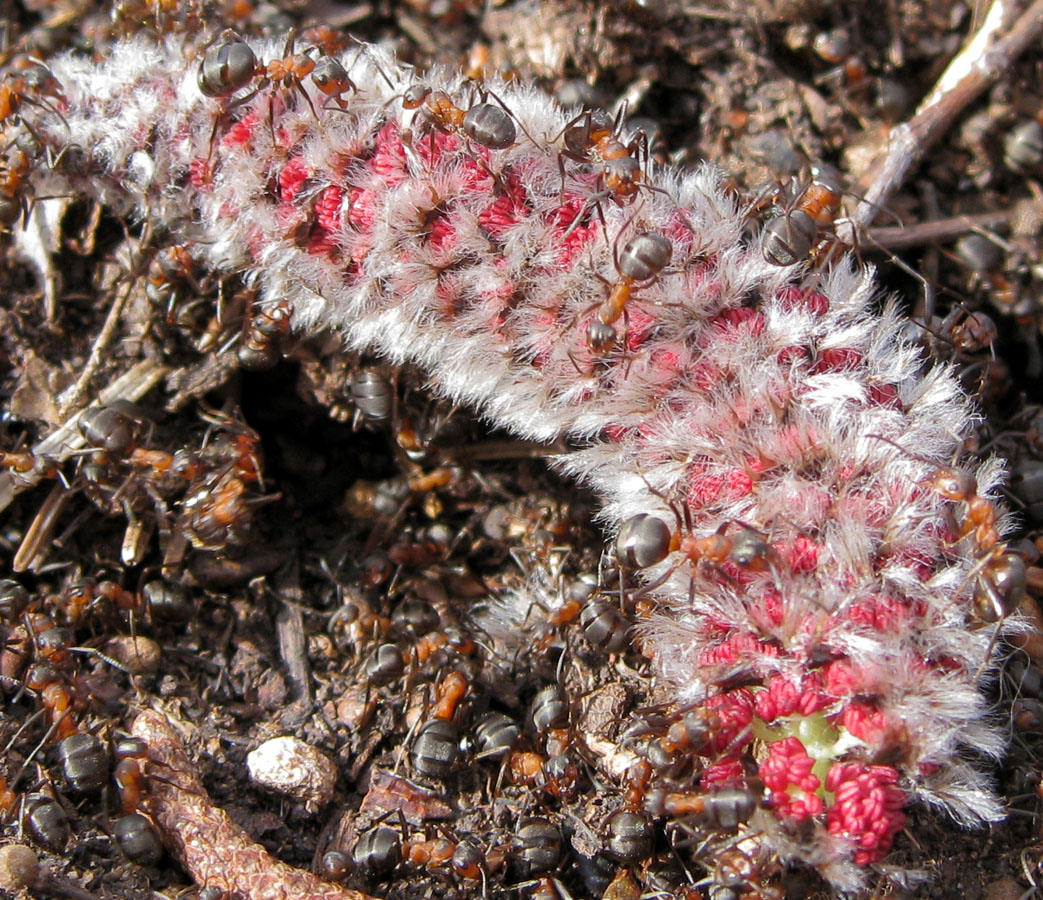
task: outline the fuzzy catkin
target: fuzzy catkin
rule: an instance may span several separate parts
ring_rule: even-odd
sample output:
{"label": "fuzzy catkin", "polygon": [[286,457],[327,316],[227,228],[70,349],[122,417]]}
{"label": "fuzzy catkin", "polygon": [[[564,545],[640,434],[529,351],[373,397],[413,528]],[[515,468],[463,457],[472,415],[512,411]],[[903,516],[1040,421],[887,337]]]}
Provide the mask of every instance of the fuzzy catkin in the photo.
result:
{"label": "fuzzy catkin", "polygon": [[[766,535],[775,556],[765,571],[672,556],[643,573],[656,609],[637,625],[635,638],[661,680],[675,686],[679,706],[711,709],[717,729],[697,791],[745,784],[742,754],[757,756],[769,799],[741,831],[779,862],[811,862],[840,891],[856,891],[887,853],[910,798],[945,808],[963,825],[1001,817],[1001,807],[967,754],[997,758],[1005,744],[979,690],[1000,627],[975,622],[971,599],[980,568],[980,551],[952,530],[964,510],[927,484],[934,470],[954,460],[975,416],[949,368],[925,369],[919,350],[901,338],[901,318],[892,303],[877,312],[872,274],[843,257],[821,272],[766,264],[747,220],[711,165],[688,173],[659,167],[631,197],[590,199],[603,188],[595,167],[559,157],[562,130],[572,117],[535,90],[498,84],[493,89],[520,127],[515,145],[495,151],[433,128],[427,112],[403,110],[402,92],[419,79],[376,48],[355,48],[342,58],[357,88],[337,110],[305,79],[317,116],[296,90],[267,86],[241,105],[203,97],[183,44],[159,46],[138,39],[116,45],[100,64],[68,55],[51,65],[65,95],[60,114],[27,103],[23,119],[59,161],[30,175],[36,194],[81,193],[164,227],[215,270],[244,272],[269,303],[289,303],[296,330],[338,329],[347,347],[423,368],[435,390],[528,439],[567,439],[576,448],[558,466],[599,493],[608,532],[638,513],[651,513],[699,538],[749,527]],[[634,286],[613,350],[593,352],[585,331],[619,274],[618,253],[627,237],[657,231],[672,243],[672,262],[655,278]],[[425,79],[465,109],[478,98],[462,78]],[[1003,467],[991,461],[975,471],[980,496],[995,491]],[[281,47],[256,44],[259,59],[277,58]]]}

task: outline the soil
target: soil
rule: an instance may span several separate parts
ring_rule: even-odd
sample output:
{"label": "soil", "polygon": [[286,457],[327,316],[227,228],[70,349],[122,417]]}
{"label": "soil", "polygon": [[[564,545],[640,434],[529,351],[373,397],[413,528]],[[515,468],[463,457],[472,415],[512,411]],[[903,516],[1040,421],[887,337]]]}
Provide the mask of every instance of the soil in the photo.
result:
{"label": "soil", "polygon": [[[557,607],[562,589],[584,599],[597,575],[616,597],[592,498],[554,474],[546,459],[556,448],[526,445],[429,395],[419,374],[342,353],[334,337],[280,338],[272,365],[240,365],[250,297],[241,282],[203,272],[159,282],[120,264],[132,249],[164,240],[83,201],[72,201],[53,230],[53,273],[40,273],[20,259],[12,236],[1,237],[0,446],[14,455],[53,432],[114,302],[124,302],[116,336],[79,397],[85,403],[138,365],[163,366],[167,374],[129,410],[137,446],[203,459],[204,472],[180,482],[154,465],[82,457],[13,499],[0,520],[1,566],[74,648],[51,660],[82,727],[114,746],[139,708],[160,708],[185,725],[190,754],[215,802],[278,858],[319,872],[330,850],[350,855],[358,836],[376,824],[476,847],[488,873],[481,885],[450,874],[447,867],[398,866],[391,875],[356,872],[349,883],[387,898],[496,896],[552,889],[571,897],[712,896],[690,886],[706,873],[681,870],[659,825],[650,859],[629,869],[598,852],[621,790],[589,747],[619,744],[628,721],[661,702],[641,654],[618,639],[628,625],[610,601],[602,632],[581,621],[552,625],[548,608],[520,617],[526,652],[496,633],[510,626],[511,597],[533,573],[543,573],[547,607]],[[430,0],[243,4],[23,0],[0,4],[9,47],[42,58],[73,45],[99,53],[119,33],[199,28],[256,33],[324,23],[368,41],[384,41],[419,68],[437,64],[532,81],[565,102],[620,109],[646,130],[651,156],[686,166],[712,159],[769,206],[824,166],[836,168],[854,201],[891,126],[908,117],[984,15],[987,5],[947,0],[890,0],[885,4],[799,0],[616,0],[605,2]],[[1036,43],[949,130],[861,237],[856,252],[904,302],[927,355],[956,366],[984,412],[970,453],[1000,453],[1011,461],[1009,504],[1017,513],[1016,538],[1032,541],[1043,529],[1043,413],[1040,408],[1041,152],[1019,167],[1010,165],[1019,128],[1043,114],[1043,47]],[[80,793],[70,786],[21,663],[28,638],[16,586],[0,582],[4,715],[0,720],[1,770],[18,794],[55,797],[69,821],[69,835],[12,806],[0,841],[27,840],[55,876],[46,892],[62,894],[73,883],[103,898],[195,897],[170,856],[143,867],[129,860],[111,837],[120,802],[106,777]],[[1040,858],[1043,677],[1032,642],[1007,649],[1003,677],[989,689],[1013,740],[994,776],[1012,814],[990,830],[963,831],[944,815],[917,808],[888,861],[923,870],[920,882],[879,884],[878,896],[991,899],[1035,896]],[[245,757],[259,742],[294,733],[337,763],[336,793],[316,810],[250,782]],[[469,746],[445,776],[427,778],[409,755],[445,675],[463,671],[471,685],[457,717]],[[554,740],[573,767],[542,786],[512,782],[496,754],[482,756],[475,724],[492,711],[508,716],[527,732],[519,746],[534,750]],[[544,817],[566,834],[552,887],[535,883],[515,831],[523,817]],[[194,490],[205,504],[233,472],[260,469],[248,506],[214,532],[192,517]],[[567,699],[561,733],[535,735],[528,710],[539,691],[558,683]],[[786,897],[828,896],[812,871],[785,875]],[[383,391],[396,397],[389,417],[367,415],[367,400]],[[985,228],[973,229],[964,216],[996,212]],[[923,222],[953,227],[909,238]]]}

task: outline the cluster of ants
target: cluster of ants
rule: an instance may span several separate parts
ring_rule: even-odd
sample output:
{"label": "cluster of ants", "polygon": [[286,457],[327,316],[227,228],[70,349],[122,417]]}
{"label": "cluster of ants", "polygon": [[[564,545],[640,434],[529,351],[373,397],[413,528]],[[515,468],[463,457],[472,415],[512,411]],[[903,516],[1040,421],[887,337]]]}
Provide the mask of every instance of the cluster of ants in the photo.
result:
{"label": "cluster of ants", "polygon": [[[709,756],[716,726],[712,716],[702,709],[637,708],[647,691],[642,678],[628,677],[630,718],[596,726],[628,759],[624,770],[611,775],[590,747],[583,695],[607,688],[595,672],[614,658],[642,666],[627,641],[632,611],[590,571],[576,574],[574,567],[597,568],[590,551],[566,567],[561,545],[575,538],[567,509],[549,501],[518,499],[500,506],[475,505],[457,469],[450,476],[394,478],[356,492],[357,529],[383,536],[377,545],[358,555],[359,578],[322,566],[335,591],[327,632],[337,650],[319,681],[343,679],[360,698],[363,713],[350,729],[351,758],[372,766],[368,792],[328,839],[317,841],[314,867],[323,877],[380,894],[386,881],[428,880],[458,897],[510,888],[539,900],[602,895],[612,883],[623,897],[675,892],[689,882],[691,898],[712,883],[715,896],[781,897],[775,865],[739,833],[763,800],[755,787],[707,791],[697,786],[701,751]],[[24,715],[21,729],[7,732],[0,811],[6,823],[46,851],[66,853],[89,811],[93,820],[119,856],[152,872],[164,857],[150,817],[148,787],[141,774],[144,747],[112,727],[104,683],[80,664],[89,658],[119,678],[121,663],[93,647],[78,644],[84,632],[125,628],[182,629],[199,615],[198,606],[171,580],[152,579],[135,591],[110,580],[67,579],[54,594],[5,581],[0,598],[2,688]],[[532,665],[516,645],[506,666],[484,624],[497,618],[494,609],[450,603],[445,585],[483,597],[487,590],[471,572],[495,571],[506,557],[525,567],[551,565],[563,596],[556,607],[530,609],[525,629],[546,655],[545,665]],[[381,368],[360,367],[351,380],[361,425],[383,429],[407,414],[398,387]],[[160,461],[137,442],[138,426],[118,412],[88,417],[88,436],[103,452],[124,454],[128,466]],[[454,791],[472,811],[465,821],[444,821]],[[437,522],[425,524],[421,510],[436,493],[445,505]],[[692,845],[708,871],[685,870],[681,850]],[[165,473],[186,464],[163,456]],[[247,457],[230,470],[244,478]],[[465,520],[456,534],[446,522]]]}
{"label": "cluster of ants", "polygon": [[[396,559],[411,559],[378,591],[355,592],[337,625],[358,661],[367,707],[376,719],[389,707],[395,711],[395,737],[377,760],[394,770],[375,769],[362,804],[317,848],[315,866],[324,877],[379,894],[383,880],[421,874],[461,890],[491,892],[500,884],[539,900],[566,900],[574,896],[676,894],[688,882],[693,899],[709,886],[714,897],[781,898],[777,866],[752,842],[745,844],[739,833],[764,800],[753,777],[748,787],[708,790],[698,786],[702,756],[710,757],[718,726],[711,711],[637,705],[648,689],[638,680],[600,686],[594,670],[615,659],[643,667],[628,641],[634,605],[603,584],[611,575],[577,572],[560,546],[571,531],[551,506],[520,500],[482,511],[436,558],[407,555],[394,543],[386,553]],[[479,573],[487,552],[502,553],[505,545],[522,570],[548,565],[555,573],[555,603],[544,607],[534,599],[522,625],[526,646],[500,644],[497,605],[480,602],[461,613],[430,583],[441,571],[458,569],[460,552]],[[591,696],[620,689],[629,697],[630,716],[594,725],[585,709]],[[459,821],[440,825],[442,792],[461,799]],[[685,874],[681,851],[692,846],[708,875]],[[626,761],[606,766],[592,728]],[[542,648],[543,665],[530,659],[529,643]],[[374,510],[385,508],[386,489],[374,493]],[[505,672],[507,655],[517,656]]]}
{"label": "cluster of ants", "polygon": [[[246,543],[255,509],[277,496],[263,494],[259,436],[239,420],[217,412],[208,417],[217,436],[207,433],[199,450],[180,449],[172,452],[148,446],[145,414],[129,404],[91,407],[79,416],[78,425],[88,449],[78,455],[69,475],[59,460],[24,449],[0,453],[0,465],[8,469],[15,478],[33,476],[61,480],[56,490],[63,500],[80,491],[105,515],[126,517],[128,528],[122,555],[127,564],[138,564],[147,550],[147,538],[157,528],[163,539],[166,568],[179,566],[189,546],[214,553]],[[15,570],[23,570],[41,555],[45,558],[58,518],[47,509],[48,516],[31,527],[15,558]]]}

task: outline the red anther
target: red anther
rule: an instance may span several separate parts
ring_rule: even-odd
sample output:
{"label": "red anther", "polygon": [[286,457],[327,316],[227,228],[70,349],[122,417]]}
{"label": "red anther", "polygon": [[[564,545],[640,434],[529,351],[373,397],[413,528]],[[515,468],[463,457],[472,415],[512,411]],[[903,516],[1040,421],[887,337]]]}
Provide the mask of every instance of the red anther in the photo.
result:
{"label": "red anther", "polygon": [[777,658],[780,651],[776,645],[759,639],[748,632],[734,635],[721,643],[703,651],[700,656],[700,665],[731,665],[743,660],[748,657],[761,656],[767,656],[771,658]]}
{"label": "red anther", "polygon": [[673,383],[674,379],[680,374],[684,357],[682,348],[673,346],[661,346],[652,351],[649,357],[649,369],[665,383]]}
{"label": "red anther", "polygon": [[311,175],[311,169],[303,159],[298,157],[288,161],[279,174],[278,178],[280,198],[285,202],[294,202],[299,194],[305,182]]}
{"label": "red anther", "polygon": [[344,191],[339,186],[331,185],[322,190],[315,203],[315,213],[319,225],[325,232],[335,236],[340,234],[343,229],[342,219],[343,213]]}
{"label": "red anther", "polygon": [[770,679],[767,687],[763,690],[757,692],[755,696],[755,707],[757,715],[766,722],[770,724],[778,718],[792,715],[796,708],[799,692],[797,688],[789,679],[779,675],[775,675]]}
{"label": "red anther", "polygon": [[740,787],[745,786],[747,779],[746,771],[740,758],[736,756],[726,756],[718,759],[709,764],[702,772],[700,776],[700,785],[707,790],[718,790],[731,787]]}
{"label": "red anther", "polygon": [[897,389],[894,385],[881,383],[875,383],[869,385],[867,392],[869,400],[873,403],[877,405],[893,408],[898,410],[902,409],[902,402]]}
{"label": "red anther", "polygon": [[456,155],[461,146],[461,140],[454,134],[435,131],[414,144],[414,148],[423,163],[430,168],[434,169],[440,165],[442,157],[452,155],[456,161]]}
{"label": "red anther", "polygon": [[[355,187],[349,189],[349,199],[346,212],[347,224],[355,231],[361,234],[370,234],[376,221],[374,206],[376,195],[373,191]],[[358,260],[363,257],[368,246],[365,242],[360,246],[357,239],[353,246],[353,257]]]}
{"label": "red anther", "polygon": [[452,221],[450,216],[443,214],[437,214],[430,221],[427,228],[427,243],[432,249],[442,251],[450,251],[456,245],[458,237],[456,228]]}
{"label": "red anther", "polygon": [[825,789],[835,795],[834,803],[827,811],[827,827],[831,834],[845,836],[853,840],[860,849],[853,857],[858,865],[869,865],[882,859],[890,849],[895,834],[906,825],[906,817],[903,811],[907,801],[906,794],[897,786],[898,774],[892,767],[853,762],[834,764],[827,775]]}
{"label": "red anther", "polygon": [[849,732],[870,746],[881,746],[892,732],[893,728],[882,711],[858,702],[854,700],[845,707],[838,721]]}
{"label": "red anther", "polygon": [[862,679],[858,670],[849,659],[845,658],[832,661],[823,668],[824,684],[824,689],[829,696],[836,698],[848,697],[858,692],[862,685]]}
{"label": "red anther", "polygon": [[557,243],[559,248],[556,259],[557,267],[564,268],[570,266],[576,258],[600,233],[600,225],[595,219],[572,228],[575,219],[583,212],[587,205],[583,198],[573,197],[554,209],[548,218],[548,224],[558,233],[559,239]]}
{"label": "red anther", "polygon": [[818,360],[811,368],[812,374],[818,374],[831,373],[854,370],[863,362],[863,354],[855,348],[830,348],[822,351]]}
{"label": "red anther", "polygon": [[791,570],[796,573],[814,572],[817,567],[820,553],[820,547],[818,543],[810,538],[799,534],[782,553]]}
{"label": "red anther", "polygon": [[771,793],[772,806],[781,817],[793,821],[802,821],[822,812],[824,808],[823,800],[814,793],[821,785],[820,779],[811,772],[816,760],[808,755],[802,742],[797,737],[789,737],[769,744],[767,756],[760,763],[758,773]]}
{"label": "red anther", "polygon": [[397,123],[389,122],[377,133],[375,150],[368,164],[369,168],[387,184],[394,186],[402,182],[408,175],[407,163],[405,149]]}
{"label": "red anther", "polygon": [[251,112],[233,124],[222,138],[220,143],[223,148],[244,148],[251,144],[259,126],[260,118],[256,113]]}
{"label": "red anther", "polygon": [[194,189],[201,192],[205,192],[212,189],[213,185],[214,169],[210,160],[203,157],[198,157],[191,160],[189,164],[189,171],[190,183]]}
{"label": "red anther", "polygon": [[797,345],[791,345],[780,349],[776,355],[777,362],[781,365],[786,366],[808,359],[811,355],[809,350],[805,347]]}
{"label": "red anther", "polygon": [[706,704],[708,710],[713,710],[715,727],[703,751],[703,755],[712,756],[745,744],[749,738],[750,727],[755,713],[755,699],[748,689],[743,688],[710,698]]}
{"label": "red anther", "polygon": [[878,596],[853,604],[846,613],[852,622],[864,625],[876,631],[887,633],[896,633],[907,626],[910,619],[915,618],[915,611],[902,599],[883,596]]}
{"label": "red anther", "polygon": [[712,320],[712,324],[719,328],[732,329],[741,329],[753,335],[760,335],[764,330],[766,323],[763,313],[750,307],[736,307],[725,310]]}
{"label": "red anther", "polygon": [[794,286],[790,286],[783,289],[776,295],[783,309],[790,310],[802,309],[819,316],[825,315],[829,309],[829,301],[824,295],[815,291]]}
{"label": "red anther", "polygon": [[691,479],[685,498],[685,502],[693,512],[708,507],[716,507],[748,496],[753,491],[753,479],[746,471],[732,468],[719,473],[700,475]]}
{"label": "red anther", "polygon": [[503,189],[497,193],[493,202],[479,212],[478,220],[483,229],[494,238],[502,237],[504,233],[517,224],[519,220],[530,213],[526,206],[526,192],[518,176],[512,172],[507,178]]}
{"label": "red anther", "polygon": [[657,319],[643,310],[636,308],[629,308],[627,316],[625,339],[625,346],[628,352],[636,352],[646,341],[652,333]]}
{"label": "red anther", "polygon": [[695,388],[708,393],[719,391],[722,383],[722,373],[719,367],[708,360],[698,360],[691,368],[688,373],[689,383]]}

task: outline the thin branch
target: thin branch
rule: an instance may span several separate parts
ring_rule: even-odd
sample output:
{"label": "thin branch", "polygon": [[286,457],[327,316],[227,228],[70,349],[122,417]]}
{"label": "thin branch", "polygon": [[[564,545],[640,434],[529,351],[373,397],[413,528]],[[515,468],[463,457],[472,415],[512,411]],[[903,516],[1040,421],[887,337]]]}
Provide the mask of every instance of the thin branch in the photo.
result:
{"label": "thin branch", "polygon": [[1035,0],[1007,31],[1006,26],[1012,15],[1013,4],[1006,0],[996,0],[990,8],[983,25],[950,64],[912,118],[892,129],[886,149],[870,167],[866,180],[869,185],[862,193],[864,197],[840,236],[844,241],[852,241],[856,230],[868,227],[893,193],[904,181],[910,171],[952,124],[958,115],[989,86],[1008,71],[1014,60],[1043,33],[1043,0]]}
{"label": "thin branch", "polygon": [[904,226],[894,226],[870,228],[866,233],[863,249],[873,249],[878,248],[889,251],[895,251],[932,243],[947,243],[969,233],[984,231],[1007,231],[1014,213],[1010,209],[969,215],[962,215]]}

